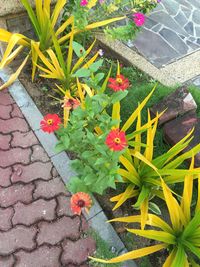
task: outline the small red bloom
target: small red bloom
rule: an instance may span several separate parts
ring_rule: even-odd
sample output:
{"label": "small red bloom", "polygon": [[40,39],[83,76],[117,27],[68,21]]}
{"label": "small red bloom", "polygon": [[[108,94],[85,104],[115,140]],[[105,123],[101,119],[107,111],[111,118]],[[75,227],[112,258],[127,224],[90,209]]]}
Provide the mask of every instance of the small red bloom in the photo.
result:
{"label": "small red bloom", "polygon": [[64,104],[61,106],[67,108],[69,110],[73,109],[71,110],[73,110],[80,106],[80,101],[78,99],[72,98],[65,98],[64,100]]}
{"label": "small red bloom", "polygon": [[82,209],[84,209],[88,212],[92,205],[92,201],[90,196],[89,195],[89,194],[83,192],[79,192],[77,193],[73,195],[72,194],[71,201],[71,210],[72,210],[74,214],[76,214],[80,215],[82,211]]}
{"label": "small red bloom", "polygon": [[138,12],[138,13],[133,14],[133,19],[136,25],[136,26],[141,27],[145,22],[145,15],[142,13]]}
{"label": "small red bloom", "polygon": [[61,122],[61,120],[57,114],[47,114],[40,123],[41,129],[45,132],[51,133],[59,129]]}
{"label": "small red bloom", "polygon": [[108,147],[112,150],[116,151],[120,151],[122,150],[128,145],[127,142],[125,134],[125,132],[121,131],[118,129],[113,129],[115,130],[111,130],[109,134],[107,135],[106,142],[105,142]]}
{"label": "small red bloom", "polygon": [[122,91],[126,90],[129,86],[129,80],[122,75],[120,74],[121,75],[117,75],[116,79],[112,78],[109,78],[109,82],[111,83],[107,84],[109,85],[107,86],[115,91],[119,91],[122,90]]}

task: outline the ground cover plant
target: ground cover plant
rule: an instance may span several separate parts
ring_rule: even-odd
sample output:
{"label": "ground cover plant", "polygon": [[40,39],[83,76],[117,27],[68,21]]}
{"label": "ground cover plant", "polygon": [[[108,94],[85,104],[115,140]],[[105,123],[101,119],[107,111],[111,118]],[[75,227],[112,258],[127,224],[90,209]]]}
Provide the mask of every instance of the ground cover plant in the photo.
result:
{"label": "ground cover plant", "polygon": [[[194,147],[188,151],[180,154],[188,145],[192,139],[193,130],[173,147],[160,152],[155,144],[158,121],[161,113],[152,118],[148,109],[149,105],[157,93],[160,97],[166,93],[163,87],[145,77],[149,84],[144,92],[139,84],[137,88],[132,81],[131,73],[118,62],[116,68],[112,68],[111,63],[106,71],[102,51],[92,52],[95,42],[83,46],[75,39],[78,33],[105,26],[115,21],[128,19],[128,24],[110,29],[105,29],[106,33],[112,36],[126,39],[132,37],[145,21],[145,13],[155,6],[157,1],[110,1],[109,5],[104,1],[85,0],[75,1],[58,1],[51,16],[50,1],[36,1],[36,14],[27,0],[23,0],[37,35],[37,41],[31,40],[19,34],[12,34],[1,29],[0,36],[2,41],[8,42],[8,46],[1,63],[1,68],[11,62],[26,46],[29,50],[27,56],[17,71],[5,85],[9,85],[17,77],[29,58],[33,63],[32,79],[38,71],[40,76],[51,80],[55,83],[52,87],[56,94],[52,96],[61,106],[63,113],[63,118],[55,114],[47,114],[41,122],[41,129],[48,133],[56,132],[59,141],[56,147],[57,151],[70,150],[75,154],[75,158],[72,162],[72,167],[77,172],[68,186],[73,194],[71,200],[71,207],[74,214],[80,215],[83,210],[89,211],[92,205],[92,193],[104,194],[107,188],[119,189],[119,193],[110,200],[116,203],[114,210],[130,199],[132,202],[131,207],[138,215],[113,219],[115,221],[138,223],[141,229],[128,229],[128,231],[158,241],[154,246],[137,250],[108,260],[92,258],[95,262],[110,264],[147,255],[154,252],[167,248],[169,254],[163,266],[196,266],[199,256],[199,193],[196,199],[196,208],[191,208],[194,179],[200,184],[200,168],[194,168],[194,156],[200,152],[200,144]],[[169,224],[159,217],[159,201],[153,202],[156,197],[165,201],[171,221]],[[55,26],[59,13],[65,5],[65,11],[61,25]],[[178,167],[188,158],[192,158],[190,168]],[[177,192],[174,183],[184,183],[183,193]],[[106,15],[99,18],[95,14],[100,11]],[[112,255],[97,255],[95,257],[112,257]],[[150,230],[145,226],[152,226]],[[150,213],[154,211],[157,215]]]}

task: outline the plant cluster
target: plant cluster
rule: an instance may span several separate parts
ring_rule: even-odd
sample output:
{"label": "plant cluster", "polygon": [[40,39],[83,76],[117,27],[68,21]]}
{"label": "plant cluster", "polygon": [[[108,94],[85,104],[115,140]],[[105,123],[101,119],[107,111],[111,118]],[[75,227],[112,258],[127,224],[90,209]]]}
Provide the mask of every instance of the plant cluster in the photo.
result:
{"label": "plant cluster", "polygon": [[[0,40],[9,43],[1,62],[0,66],[4,67],[26,48],[27,54],[23,62],[17,71],[1,89],[9,85],[16,79],[28,60],[32,61],[32,80],[37,72],[43,77],[54,80],[57,96],[53,96],[58,102],[63,111],[63,120],[56,114],[47,114],[41,122],[41,129],[48,133],[56,132],[59,141],[56,147],[57,151],[69,151],[74,153],[75,159],[71,162],[76,174],[72,178],[68,187],[73,194],[71,201],[71,207],[74,214],[80,215],[83,209],[88,212],[92,205],[92,193],[104,194],[107,188],[117,188],[122,192],[110,199],[115,203],[114,209],[118,208],[129,199],[133,200],[132,208],[138,211],[138,215],[116,218],[112,220],[128,223],[139,223],[142,229],[127,229],[129,232],[155,240],[156,244],[152,246],[133,251],[109,260],[91,258],[100,263],[115,263],[147,255],[162,249],[167,249],[169,254],[163,266],[177,267],[198,266],[196,262],[200,259],[200,168],[194,168],[194,156],[200,152],[200,143],[191,149],[187,148],[192,139],[193,130],[163,155],[155,156],[156,148],[154,142],[159,118],[163,113],[157,114],[153,119],[148,110],[146,121],[142,120],[143,110],[154,92],[156,86],[132,112],[126,121],[122,123],[121,116],[121,102],[128,94],[130,83],[128,78],[121,74],[120,65],[118,61],[116,75],[111,76],[111,69],[106,73],[102,71],[104,53],[100,50],[93,53],[95,41],[86,48],[75,40],[75,36],[82,32],[102,27],[114,22],[126,19],[128,24],[104,30],[114,37],[129,39],[145,22],[145,14],[155,7],[158,1],[130,0],[83,0],[73,1],[59,0],[52,10],[50,0],[36,1],[36,12],[31,6],[28,0],[21,0],[27,11],[34,28],[37,38],[33,40],[17,33],[12,34],[0,28]],[[154,202],[154,197],[164,200],[169,212],[170,223],[165,222],[161,216],[159,205]],[[195,208],[191,208],[194,180],[198,180],[198,195]],[[175,183],[184,183],[182,196],[175,192]],[[180,167],[184,161],[191,159],[190,169]],[[59,14],[63,8],[65,9],[61,25],[57,23]],[[151,230],[145,229],[146,225],[151,226]]]}

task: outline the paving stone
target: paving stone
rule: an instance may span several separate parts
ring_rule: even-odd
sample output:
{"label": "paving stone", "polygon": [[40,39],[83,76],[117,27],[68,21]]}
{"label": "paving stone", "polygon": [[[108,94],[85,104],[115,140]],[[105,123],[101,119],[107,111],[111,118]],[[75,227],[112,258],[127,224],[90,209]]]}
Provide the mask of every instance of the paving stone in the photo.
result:
{"label": "paving stone", "polygon": [[188,50],[188,47],[186,45],[178,35],[173,31],[166,28],[163,28],[160,32],[160,34],[168,43],[172,43],[173,44],[173,48],[179,53],[182,54],[186,54]]}
{"label": "paving stone", "polygon": [[11,184],[10,179],[10,177],[12,173],[12,169],[10,167],[6,168],[4,168],[4,169],[0,167],[0,186],[5,187],[9,186]]}
{"label": "paving stone", "polygon": [[15,132],[13,131],[28,132],[29,130],[28,125],[24,119],[20,118],[19,118],[15,117],[17,118],[12,118],[8,120],[4,120],[0,119],[0,132],[5,134],[8,133]]}
{"label": "paving stone", "polygon": [[181,6],[181,9],[186,17],[189,19],[192,13],[191,9],[186,8],[188,7]]}
{"label": "paving stone", "polygon": [[186,40],[186,44],[193,50],[199,49],[200,48],[199,44],[193,43],[195,42],[191,42],[188,40]]}
{"label": "paving stone", "polygon": [[36,188],[34,192],[33,197],[36,199],[41,197],[42,198],[48,199],[56,196],[60,194],[65,194],[70,195],[66,190],[64,185],[62,181],[58,176],[57,178],[53,178],[53,179],[46,182],[44,181],[39,181],[35,182]]}
{"label": "paving stone", "polygon": [[166,109],[167,109],[163,115],[159,118],[159,123],[160,125],[166,122],[175,118],[179,115],[182,115],[189,111],[196,110],[197,106],[192,96],[189,92],[187,88],[187,87],[184,86],[179,88],[174,92],[155,105],[150,109],[151,113],[155,116],[157,112],[161,112]]}
{"label": "paving stone", "polygon": [[174,18],[178,23],[180,25],[183,27],[185,25],[187,25],[185,24],[189,21],[188,20],[185,16],[183,12],[180,11]]}
{"label": "paving stone", "polygon": [[31,131],[24,133],[18,132],[14,132],[13,135],[13,139],[11,143],[11,146],[14,147],[19,147],[26,148],[32,146],[36,144],[38,144],[38,140],[37,139],[32,131]]}
{"label": "paving stone", "polygon": [[[191,4],[187,1],[183,0],[175,0],[176,2],[192,10],[193,8]],[[192,0],[192,1],[193,1],[194,0]]]}
{"label": "paving stone", "polygon": [[13,117],[17,117],[24,118],[22,113],[18,106],[16,105],[18,104],[14,104],[12,105],[13,109],[11,113],[12,118]]}
{"label": "paving stone", "polygon": [[[61,258],[62,263],[67,265],[68,264],[73,262],[75,264],[79,265],[86,261],[87,260],[89,255],[91,255],[95,252],[96,248],[96,246],[94,241],[92,238],[88,237],[88,238],[77,240],[79,241],[73,242],[69,240],[64,241],[62,246],[64,251]],[[76,257],[73,256],[76,255]]]}
{"label": "paving stone", "polygon": [[[11,228],[12,228],[11,220],[14,213],[14,209],[10,207],[11,208],[1,209],[0,207],[0,230],[3,231],[7,231]],[[1,263],[0,265],[1,267]]]}
{"label": "paving stone", "polygon": [[200,24],[200,12],[197,8],[197,10],[194,10],[192,17],[192,19],[195,23]]}
{"label": "paving stone", "polygon": [[19,249],[25,249],[29,250],[34,249],[35,245],[34,240],[37,230],[36,228],[32,227],[16,226],[18,227],[14,228],[7,232],[0,232],[0,254],[3,255],[7,255]]}
{"label": "paving stone", "polygon": [[154,64],[159,67],[175,58],[180,56],[180,54],[176,51],[166,42],[164,40],[159,34],[143,29],[142,32],[137,38],[134,42],[135,45],[138,50]]}
{"label": "paving stone", "polygon": [[0,149],[6,150],[10,148],[11,135],[4,135],[0,134]]}
{"label": "paving stone", "polygon": [[70,197],[62,196],[58,196],[60,197],[57,197],[58,202],[57,215],[60,216],[64,216],[62,215],[68,216],[72,216],[74,215],[71,209],[70,201]]}
{"label": "paving stone", "polygon": [[150,29],[158,24],[158,22],[156,22],[151,19],[147,17],[145,23],[145,27],[148,29]]}
{"label": "paving stone", "polygon": [[61,251],[62,250],[58,247],[51,247],[43,246],[39,248],[29,253],[30,252],[21,251],[16,253],[15,256],[17,257],[17,261],[15,267],[60,267],[59,258]]}
{"label": "paving stone", "polygon": [[42,222],[38,224],[39,226],[39,232],[37,237],[37,241],[40,246],[44,243],[55,245],[61,241],[65,238],[70,238],[68,239],[74,240],[79,239],[80,235],[79,231],[80,221],[79,217],[75,217],[74,219],[68,217],[65,217],[61,218],[56,221],[50,223],[46,222]]}
{"label": "paving stone", "polygon": [[25,149],[19,148],[12,148],[12,149],[5,151],[0,151],[0,167],[7,167],[17,163],[28,164],[30,160],[29,160],[31,153],[31,149],[29,148]]}
{"label": "paving stone", "polygon": [[15,261],[13,256],[12,255],[4,257],[0,256],[0,267],[13,267],[14,261]]}
{"label": "paving stone", "polygon": [[30,203],[32,200],[32,195],[34,187],[34,185],[30,184],[26,185],[18,184],[14,185],[13,185],[7,188],[0,188],[0,206],[3,207],[8,207],[12,205],[17,203],[19,201],[25,203]]}
{"label": "paving stone", "polygon": [[176,29],[176,32],[180,34],[187,35],[187,34],[183,28],[170,16],[169,15],[168,13],[163,11],[160,11],[155,13],[151,15],[150,14],[150,18],[153,20],[163,24],[166,28],[175,29]]}
{"label": "paving stone", "polygon": [[36,145],[32,147],[33,151],[32,155],[31,156],[31,160],[32,162],[37,161],[39,161],[46,162],[50,160],[47,154],[43,148],[41,147],[43,146],[37,145]]}
{"label": "paving stone", "polygon": [[48,201],[41,199],[35,201],[28,205],[26,205],[22,203],[17,203],[14,207],[15,213],[12,219],[13,225],[19,224],[30,225],[37,222],[41,220],[51,221],[51,220],[55,219],[55,215],[56,201],[53,199]]}
{"label": "paving stone", "polygon": [[194,35],[194,30],[193,23],[192,22],[188,22],[186,26],[184,28],[188,34],[189,33],[190,35]]}
{"label": "paving stone", "polygon": [[49,162],[45,163],[39,162],[35,162],[25,166],[19,165],[19,164],[14,166],[14,169],[15,171],[11,177],[11,181],[14,183],[21,181],[21,182],[28,183],[30,182],[38,179],[47,180],[51,179],[51,172],[52,164]]}
{"label": "paving stone", "polygon": [[[177,143],[178,142],[191,131],[194,126],[195,128],[193,135],[194,137],[187,147],[184,151],[186,151],[190,149],[196,145],[200,143],[200,119],[198,118],[197,117],[195,112],[190,112],[169,122],[165,124],[163,128],[164,138],[169,144],[173,145]],[[200,167],[200,153],[198,153],[195,157],[195,167]]]}
{"label": "paving stone", "polygon": [[168,13],[172,15],[173,16],[175,16],[177,13],[178,8],[179,10],[179,5],[176,1],[170,0],[172,1],[163,1],[162,3],[166,9]]}
{"label": "paving stone", "polygon": [[0,105],[10,105],[14,103],[14,102],[13,98],[8,94],[10,93],[2,93],[2,92],[1,90],[0,99]]}
{"label": "paving stone", "polygon": [[152,28],[152,31],[157,32],[159,32],[161,30],[162,26],[161,24],[158,24]]}
{"label": "paving stone", "polygon": [[6,106],[2,105],[0,105],[0,118],[5,120],[10,118],[11,116],[10,117],[10,113],[12,110],[12,106],[10,105]]}

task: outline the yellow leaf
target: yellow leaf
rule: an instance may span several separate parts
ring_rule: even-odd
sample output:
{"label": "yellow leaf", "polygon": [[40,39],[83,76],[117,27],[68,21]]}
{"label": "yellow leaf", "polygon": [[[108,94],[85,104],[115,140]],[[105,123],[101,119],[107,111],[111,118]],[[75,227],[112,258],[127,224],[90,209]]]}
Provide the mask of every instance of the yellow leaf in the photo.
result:
{"label": "yellow leaf", "polygon": [[151,239],[158,241],[165,242],[167,244],[175,244],[176,242],[176,236],[169,233],[163,231],[151,230],[145,230],[131,229],[127,229],[127,231],[128,231],[135,234],[146,238]]}
{"label": "yellow leaf", "polygon": [[0,68],[3,68],[5,65],[8,57],[13,50],[15,46],[16,45],[20,42],[18,41],[24,38],[24,36],[23,35],[15,33],[16,34],[12,34],[10,38],[5,52],[2,59],[0,66]]}
{"label": "yellow leaf", "polygon": [[87,6],[88,9],[90,9],[94,7],[97,3],[98,0],[90,0]]}
{"label": "yellow leaf", "polygon": [[7,82],[3,84],[0,88],[0,90],[4,89],[4,88],[8,87],[17,79],[23,68],[27,62],[29,58],[29,54],[24,60],[20,66],[15,73],[12,74]]}
{"label": "yellow leaf", "polygon": [[120,161],[127,170],[131,173],[133,173],[134,176],[138,178],[139,176],[133,164],[131,164],[131,162],[126,158],[125,158],[122,154],[119,158]]}
{"label": "yellow leaf", "polygon": [[78,78],[77,79],[77,85],[79,97],[80,98],[82,105],[84,102],[84,98],[85,100],[84,95],[84,94],[82,90],[81,85]]}
{"label": "yellow leaf", "polygon": [[62,9],[66,3],[66,0],[58,0],[54,9],[53,12],[51,19],[52,28],[54,28],[60,13]]}
{"label": "yellow leaf", "polygon": [[84,68],[88,69],[95,61],[99,55],[99,52],[97,52],[88,62],[84,64],[82,68]]}
{"label": "yellow leaf", "polygon": [[[191,216],[190,210],[191,206],[192,199],[193,187],[193,175],[186,175],[184,181],[184,187],[182,199],[181,203],[181,207],[186,218],[188,224],[190,222]],[[193,155],[190,166],[190,170],[193,170],[194,168],[194,157]]]}
{"label": "yellow leaf", "polygon": [[160,244],[156,245],[140,249],[135,250],[119,256],[115,258],[109,260],[105,260],[92,257],[88,257],[91,259],[98,262],[105,263],[116,263],[128,260],[130,260],[138,258],[151,254],[160,250],[167,247],[167,245],[165,244]]}
{"label": "yellow leaf", "polygon": [[3,67],[7,66],[7,65],[15,59],[18,54],[20,54],[24,47],[24,46],[21,45],[13,51],[6,59],[4,63],[4,66]]}
{"label": "yellow leaf", "polygon": [[122,177],[127,179],[135,185],[136,185],[140,186],[140,182],[141,183],[139,179],[137,179],[139,178],[135,176],[132,172],[124,170],[125,169],[120,168],[118,171],[118,174],[122,176]]}
{"label": "yellow leaf", "polygon": [[72,69],[71,73],[73,73],[76,69],[77,71],[77,69],[84,61],[84,60],[91,51],[94,46],[94,45],[96,41],[96,39],[95,39],[91,46],[87,49],[83,56],[78,59],[80,60],[77,61]]}
{"label": "yellow leaf", "polygon": [[54,67],[57,71],[58,75],[58,76],[63,77],[64,80],[65,76],[63,70],[60,65],[56,56],[52,49],[48,49],[47,52],[50,57]]}
{"label": "yellow leaf", "polygon": [[133,123],[137,117],[139,112],[141,111],[146,104],[149,99],[155,90],[157,85],[155,85],[151,92],[149,94],[142,102],[138,107],[132,114],[128,119],[124,125],[123,126],[121,130],[126,132],[130,127]]}
{"label": "yellow leaf", "polygon": [[141,214],[141,229],[144,230],[148,215],[148,198],[146,198],[141,204],[140,208]]}
{"label": "yellow leaf", "polygon": [[70,26],[68,25],[72,24],[73,20],[73,18],[71,15],[58,29],[55,34],[56,37],[60,34],[65,30],[66,30],[67,26]]}
{"label": "yellow leaf", "polygon": [[90,88],[87,84],[81,84],[81,85],[90,97],[92,97],[94,94]]}
{"label": "yellow leaf", "polygon": [[36,70],[37,65],[38,55],[37,51],[35,49],[36,46],[39,50],[40,43],[38,42],[31,41],[31,45],[32,59],[32,80],[33,82]]}
{"label": "yellow leaf", "polygon": [[112,120],[118,120],[117,124],[114,126],[117,128],[119,128],[120,122],[120,102],[117,102],[113,104],[112,115]]}
{"label": "yellow leaf", "polygon": [[124,192],[125,193],[120,194],[121,196],[120,198],[112,210],[114,211],[115,210],[121,206],[126,200],[138,194],[138,190],[134,190],[134,186],[133,185],[129,185]]}
{"label": "yellow leaf", "polygon": [[117,63],[117,75],[120,75],[120,65],[118,60]]}
{"label": "yellow leaf", "polygon": [[198,176],[198,195],[197,199],[196,210],[195,209],[196,212],[200,210],[200,173]]}
{"label": "yellow leaf", "polygon": [[185,224],[185,218],[181,209],[177,201],[173,196],[170,190],[163,180],[161,180],[162,184],[163,192],[165,197],[165,201],[168,208],[169,213],[172,224],[173,229],[176,231],[180,231],[182,224],[181,223]]}
{"label": "yellow leaf", "polygon": [[166,260],[164,264],[163,263],[163,267],[171,267],[172,264],[176,255],[177,251],[177,250],[178,249],[174,248],[169,255]]}

